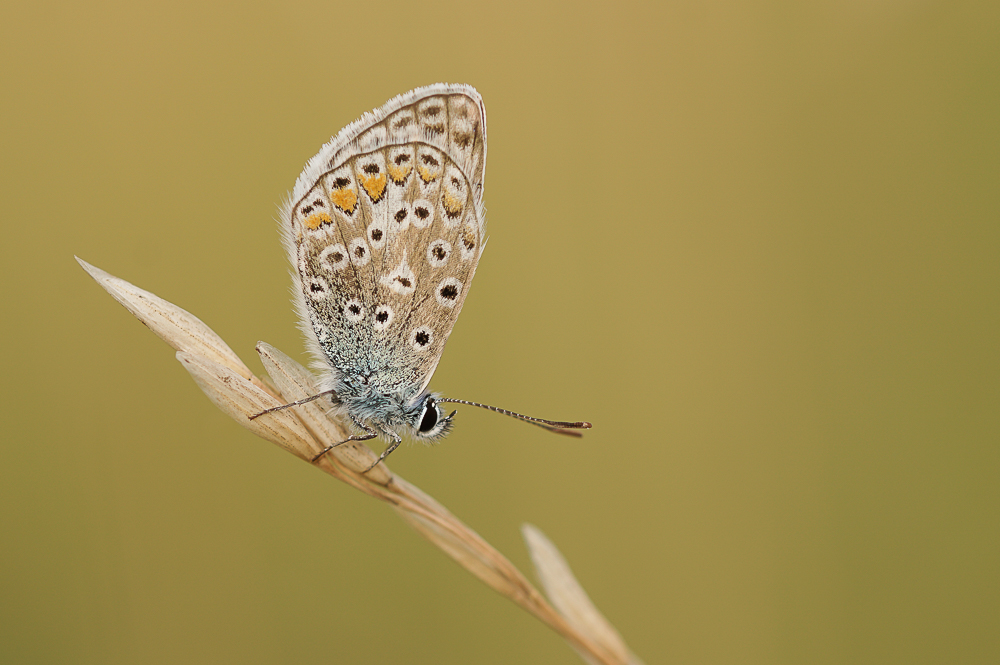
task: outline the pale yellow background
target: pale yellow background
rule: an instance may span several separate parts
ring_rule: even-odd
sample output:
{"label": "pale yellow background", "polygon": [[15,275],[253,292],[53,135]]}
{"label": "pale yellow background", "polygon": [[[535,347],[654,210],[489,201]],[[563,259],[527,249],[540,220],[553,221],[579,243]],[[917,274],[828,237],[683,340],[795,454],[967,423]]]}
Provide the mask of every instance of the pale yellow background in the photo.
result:
{"label": "pale yellow background", "polygon": [[496,4],[447,2],[145,3],[7,3],[0,12],[0,182],[4,354],[0,572],[0,663],[577,663],[558,637],[442,556],[387,509],[249,434],[210,406],[166,347],[96,286],[71,259],[74,254],[186,308],[214,327],[256,370],[253,344],[261,338],[301,358],[274,212],[306,160],[339,128],[400,92],[438,81],[472,83],[487,101],[490,140],[486,196],[491,237],[469,299],[432,385],[436,390],[546,417],[592,419],[595,430],[577,442],[483,412],[462,409],[453,434],[437,447],[405,446],[392,456],[392,468],[440,500],[529,572],[518,525],[534,522],[561,548],[590,594],[646,663],[985,663],[1000,660],[1000,362],[1000,6],[995,2],[570,3],[531,0]]}

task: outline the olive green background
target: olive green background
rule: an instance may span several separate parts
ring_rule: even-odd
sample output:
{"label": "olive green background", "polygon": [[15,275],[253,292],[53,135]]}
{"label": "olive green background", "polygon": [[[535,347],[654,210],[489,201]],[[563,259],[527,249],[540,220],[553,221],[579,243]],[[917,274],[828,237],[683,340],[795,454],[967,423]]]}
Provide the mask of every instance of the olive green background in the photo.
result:
{"label": "olive green background", "polygon": [[490,123],[486,199],[491,240],[432,387],[445,393],[546,417],[592,420],[594,431],[576,441],[466,407],[453,433],[438,446],[406,445],[391,457],[391,468],[448,506],[530,575],[519,524],[535,523],[560,547],[592,598],[646,663],[982,663],[1000,660],[1000,325],[1000,5],[994,2],[562,3],[532,0],[508,3],[21,3],[0,9],[4,354],[0,572],[0,661],[7,663],[577,663],[576,656],[554,633],[464,572],[379,504],[246,432],[209,404],[165,346],[103,292],[74,262],[73,254],[184,307],[211,325],[256,371],[258,338],[302,358],[274,216],[304,163],[341,127],[395,95],[437,81],[473,83],[485,98]]}

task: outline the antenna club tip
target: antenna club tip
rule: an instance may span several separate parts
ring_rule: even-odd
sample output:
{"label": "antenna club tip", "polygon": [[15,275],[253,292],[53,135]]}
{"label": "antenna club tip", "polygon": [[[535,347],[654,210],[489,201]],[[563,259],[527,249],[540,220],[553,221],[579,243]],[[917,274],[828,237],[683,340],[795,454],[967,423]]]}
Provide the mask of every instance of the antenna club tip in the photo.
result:
{"label": "antenna club tip", "polygon": [[575,426],[582,429],[591,429],[593,425],[589,422],[584,421],[582,422],[575,423]]}

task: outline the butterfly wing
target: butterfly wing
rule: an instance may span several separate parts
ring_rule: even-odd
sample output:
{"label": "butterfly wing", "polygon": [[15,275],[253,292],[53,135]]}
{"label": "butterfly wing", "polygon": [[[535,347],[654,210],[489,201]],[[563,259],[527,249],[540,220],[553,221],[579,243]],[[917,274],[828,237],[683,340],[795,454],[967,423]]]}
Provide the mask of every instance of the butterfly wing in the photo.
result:
{"label": "butterfly wing", "polygon": [[485,221],[482,200],[486,152],[485,112],[480,96],[471,86],[436,84],[401,95],[346,127],[307,164],[282,215],[283,240],[296,270],[293,278],[295,299],[310,348],[327,372],[323,388],[332,387],[335,376],[358,377],[384,391],[422,392],[430,380],[468,292],[485,240]]}

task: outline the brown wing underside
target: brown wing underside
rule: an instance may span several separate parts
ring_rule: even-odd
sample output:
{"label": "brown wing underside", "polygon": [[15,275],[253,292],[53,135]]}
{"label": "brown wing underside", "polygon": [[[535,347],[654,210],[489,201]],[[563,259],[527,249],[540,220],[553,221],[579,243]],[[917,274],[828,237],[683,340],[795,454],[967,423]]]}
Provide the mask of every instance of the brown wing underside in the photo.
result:
{"label": "brown wing underside", "polygon": [[322,349],[340,372],[370,376],[374,384],[388,390],[411,386],[425,387],[436,366],[468,292],[485,238],[481,199],[486,136],[478,104],[465,95],[435,95],[402,107],[365,131],[331,158],[330,168],[293,207],[291,221],[305,301]]}

